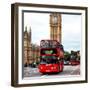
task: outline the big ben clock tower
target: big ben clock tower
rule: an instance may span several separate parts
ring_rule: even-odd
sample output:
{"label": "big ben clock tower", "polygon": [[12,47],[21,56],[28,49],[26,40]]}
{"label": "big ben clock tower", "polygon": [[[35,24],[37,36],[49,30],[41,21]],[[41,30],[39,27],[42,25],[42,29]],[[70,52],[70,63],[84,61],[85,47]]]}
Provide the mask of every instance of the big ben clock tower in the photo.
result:
{"label": "big ben clock tower", "polygon": [[52,40],[56,40],[61,43],[61,14],[57,13],[54,13],[50,14],[50,39]]}

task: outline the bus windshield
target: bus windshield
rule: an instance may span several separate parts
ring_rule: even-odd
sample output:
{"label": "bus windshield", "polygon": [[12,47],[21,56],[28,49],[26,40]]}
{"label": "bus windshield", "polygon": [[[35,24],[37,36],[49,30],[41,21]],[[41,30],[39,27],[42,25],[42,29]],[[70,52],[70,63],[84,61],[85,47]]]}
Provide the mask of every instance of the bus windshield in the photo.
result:
{"label": "bus windshield", "polygon": [[56,56],[41,56],[41,64],[54,64],[58,62],[58,60]]}

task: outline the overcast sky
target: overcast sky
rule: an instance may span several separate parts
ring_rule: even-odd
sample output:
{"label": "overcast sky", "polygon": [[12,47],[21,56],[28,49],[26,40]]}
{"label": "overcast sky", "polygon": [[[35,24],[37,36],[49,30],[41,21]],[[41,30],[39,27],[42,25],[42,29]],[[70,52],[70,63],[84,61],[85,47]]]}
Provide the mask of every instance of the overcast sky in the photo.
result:
{"label": "overcast sky", "polygon": [[[73,50],[80,50],[81,36],[81,15],[76,15],[62,14],[62,43],[64,47],[64,50],[68,51]],[[50,39],[50,23],[49,21],[50,17],[49,15],[51,14],[41,13],[24,13],[24,29],[26,25],[28,27],[28,31],[31,26],[32,34],[32,43],[38,44],[38,45],[40,44],[40,40],[45,39]]]}

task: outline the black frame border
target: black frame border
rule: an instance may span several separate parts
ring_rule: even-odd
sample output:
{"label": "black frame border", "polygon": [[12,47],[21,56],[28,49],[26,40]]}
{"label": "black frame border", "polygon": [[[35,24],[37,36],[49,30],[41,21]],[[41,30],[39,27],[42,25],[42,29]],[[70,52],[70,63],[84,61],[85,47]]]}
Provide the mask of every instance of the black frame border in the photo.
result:
{"label": "black frame border", "polygon": [[[33,86],[52,85],[68,84],[72,84],[76,83],[74,84],[81,83],[87,83],[88,81],[88,59],[87,61],[88,57],[88,7],[75,6],[71,6],[57,5],[40,4],[24,3],[13,3],[15,4],[11,4],[11,86],[18,87],[22,87]],[[18,84],[18,8],[19,6],[28,7],[35,7],[39,8],[37,7],[46,8],[58,8],[69,9],[84,10],[85,10],[85,31],[86,29],[85,33],[85,37],[86,35],[85,40],[85,47],[86,45],[85,50],[85,57],[86,55],[85,60],[86,60],[85,67],[86,65],[85,69],[86,71],[85,76],[85,80],[73,81],[57,82],[42,83],[28,84]]]}

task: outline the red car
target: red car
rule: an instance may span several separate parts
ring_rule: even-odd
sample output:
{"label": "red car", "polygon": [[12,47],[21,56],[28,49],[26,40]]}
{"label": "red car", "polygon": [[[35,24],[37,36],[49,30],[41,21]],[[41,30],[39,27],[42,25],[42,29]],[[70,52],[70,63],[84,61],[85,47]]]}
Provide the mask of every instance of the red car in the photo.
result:
{"label": "red car", "polygon": [[79,65],[80,63],[80,61],[72,60],[68,63],[71,65]]}

